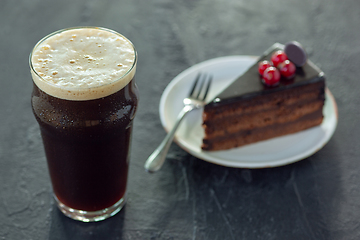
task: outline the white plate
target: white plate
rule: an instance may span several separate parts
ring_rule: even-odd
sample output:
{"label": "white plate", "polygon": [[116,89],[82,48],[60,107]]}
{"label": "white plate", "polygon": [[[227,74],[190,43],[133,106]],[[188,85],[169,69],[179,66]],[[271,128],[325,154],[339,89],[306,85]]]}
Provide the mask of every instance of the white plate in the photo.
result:
{"label": "white plate", "polygon": [[[186,151],[196,157],[212,163],[230,167],[253,168],[262,168],[280,166],[295,162],[310,156],[319,150],[329,141],[335,130],[337,123],[337,108],[335,100],[330,91],[326,88],[326,98],[323,112],[324,116],[323,123],[319,126],[293,134],[287,135],[229,150],[219,151],[203,151],[201,148],[202,140],[204,133],[202,126],[202,110],[196,110],[188,114],[181,124],[175,136],[175,140],[178,145]],[[183,106],[182,99],[188,95],[190,87],[198,72],[209,73],[213,74],[214,78],[212,86],[208,96],[210,100],[219,92],[229,85],[233,80],[248,69],[255,62],[257,58],[252,56],[229,56],[208,60],[195,65],[182,72],[169,83],[164,92],[161,98],[160,105],[160,116],[162,124],[167,132],[173,127],[177,116]]]}

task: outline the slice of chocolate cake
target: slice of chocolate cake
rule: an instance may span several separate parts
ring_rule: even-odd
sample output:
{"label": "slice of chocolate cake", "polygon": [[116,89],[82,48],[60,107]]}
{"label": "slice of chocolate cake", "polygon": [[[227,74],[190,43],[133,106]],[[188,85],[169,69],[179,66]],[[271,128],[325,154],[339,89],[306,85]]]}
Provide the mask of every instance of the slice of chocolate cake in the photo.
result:
{"label": "slice of chocolate cake", "polygon": [[[275,86],[268,86],[264,83],[258,71],[258,63],[264,60],[271,61],[271,56],[275,51],[284,49],[284,45],[276,43],[260,57],[257,63],[250,67],[248,70],[214,98],[215,99],[204,107],[203,118],[203,125],[205,133],[202,148],[204,150],[225,150],[268,139],[298,132],[321,124],[323,117],[322,111],[325,98],[325,82],[324,73],[310,61],[308,60],[296,68],[295,76],[289,78],[281,77],[280,82]],[[299,61],[293,60],[297,66]]]}

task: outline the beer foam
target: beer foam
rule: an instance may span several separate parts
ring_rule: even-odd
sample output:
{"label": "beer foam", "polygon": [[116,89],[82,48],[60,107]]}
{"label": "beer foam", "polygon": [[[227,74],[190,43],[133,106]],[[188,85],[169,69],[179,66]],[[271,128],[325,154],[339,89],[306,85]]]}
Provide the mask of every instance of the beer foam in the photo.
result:
{"label": "beer foam", "polygon": [[42,39],[34,48],[30,56],[30,64],[32,77],[34,82],[38,87],[49,95],[63,99],[72,100],[86,100],[95,99],[107,96],[118,91],[127,85],[133,78],[135,74],[137,57],[135,49],[131,42],[123,36],[111,30],[100,28],[89,28],[85,27],[58,31]]}

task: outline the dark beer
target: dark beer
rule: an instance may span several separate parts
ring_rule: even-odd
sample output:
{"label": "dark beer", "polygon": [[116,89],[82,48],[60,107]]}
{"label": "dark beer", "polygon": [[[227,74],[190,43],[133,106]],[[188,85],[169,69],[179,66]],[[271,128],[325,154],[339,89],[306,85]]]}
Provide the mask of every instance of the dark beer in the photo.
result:
{"label": "dark beer", "polygon": [[129,159],[129,149],[132,124],[135,115],[137,104],[137,90],[133,80],[128,85],[118,92],[109,96],[99,99],[84,101],[75,101],[65,100],[53,97],[42,91],[35,85],[33,90],[32,101],[33,111],[40,126],[54,192],[59,201],[72,208],[90,211],[97,211],[113,205],[124,196],[126,188]]}
{"label": "dark beer", "polygon": [[[134,49],[133,63],[129,63],[124,75],[116,76],[106,82],[91,86],[82,87],[81,74],[88,76],[83,71],[89,69],[90,60],[85,59],[86,56],[93,57],[93,61],[106,58],[97,48],[92,47],[85,56],[83,62],[74,55],[69,57],[69,68],[80,69],[78,76],[79,82],[75,82],[76,87],[70,88],[64,82],[73,78],[70,70],[64,73],[47,63],[57,60],[52,58],[56,52],[50,54],[46,53],[52,47],[58,49],[57,44],[53,47],[51,42],[38,46],[40,50],[35,61],[33,56],[31,64],[36,61],[40,63],[35,66],[31,65],[34,83],[32,98],[32,106],[35,117],[39,123],[54,193],[58,202],[60,209],[67,215],[78,220],[91,221],[101,220],[112,214],[120,209],[125,202],[126,189],[129,163],[132,127],[138,103],[138,92],[134,78],[136,63],[136,53]],[[102,70],[97,68],[108,67],[109,62],[102,61],[103,66],[91,65],[93,71]],[[92,75],[91,80],[97,77],[98,81],[103,81],[101,77],[110,78],[102,74]],[[101,51],[106,51],[105,44],[96,39],[97,46],[103,47]],[[70,36],[75,40],[75,36],[79,38],[83,32],[76,32]],[[93,49],[97,51],[99,57],[95,59],[95,53]],[[120,59],[116,64],[123,66]],[[76,47],[83,41],[78,40]],[[72,66],[77,60],[78,66]],[[48,80],[43,74],[49,74]],[[58,36],[62,41],[65,36]],[[60,74],[60,79],[53,76]],[[92,34],[97,34],[96,28]],[[51,57],[45,58],[45,53]],[[57,85],[56,81],[62,81]],[[126,81],[122,83],[118,81]]]}

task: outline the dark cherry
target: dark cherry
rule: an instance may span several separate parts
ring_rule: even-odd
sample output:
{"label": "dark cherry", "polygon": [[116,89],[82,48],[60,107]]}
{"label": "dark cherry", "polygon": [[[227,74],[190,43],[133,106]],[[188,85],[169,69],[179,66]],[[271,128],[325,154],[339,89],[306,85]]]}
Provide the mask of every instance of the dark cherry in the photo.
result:
{"label": "dark cherry", "polygon": [[278,65],[278,69],[280,70],[280,74],[284,77],[287,78],[291,78],[295,75],[296,71],[296,67],[291,61],[287,60],[286,60]]}
{"label": "dark cherry", "polygon": [[270,66],[272,67],[268,67],[264,72],[262,78],[263,83],[269,86],[274,86],[278,85],[280,81],[281,75],[278,69],[274,67]]}
{"label": "dark cherry", "polygon": [[274,66],[276,67],[281,63],[288,59],[288,58],[284,51],[280,50],[279,50],[275,52],[274,52],[271,57],[271,60]]}
{"label": "dark cherry", "polygon": [[267,68],[272,66],[271,62],[267,61],[268,60],[264,60],[260,62],[259,61],[258,67],[258,71],[260,75],[263,75],[264,72]]}

